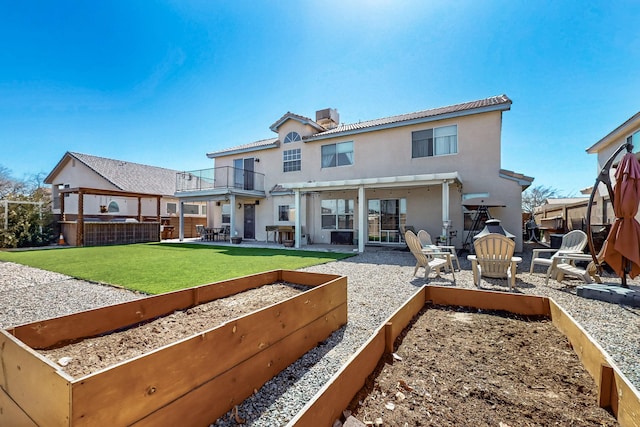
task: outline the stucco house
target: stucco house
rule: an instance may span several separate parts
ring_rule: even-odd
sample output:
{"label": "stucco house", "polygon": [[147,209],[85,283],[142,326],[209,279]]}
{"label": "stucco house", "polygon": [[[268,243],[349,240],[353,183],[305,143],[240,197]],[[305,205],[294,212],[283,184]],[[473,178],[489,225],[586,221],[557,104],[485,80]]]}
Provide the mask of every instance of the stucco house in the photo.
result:
{"label": "stucco house", "polygon": [[366,245],[397,245],[402,243],[401,226],[425,229],[435,237],[446,234],[452,244],[460,248],[468,235],[473,213],[463,208],[463,200],[475,197],[499,199],[502,206],[490,208],[490,214],[502,221],[502,226],[516,236],[517,251],[522,250],[521,192],[531,184],[533,178],[501,168],[501,132],[503,112],[510,110],[512,102],[505,94],[475,101],[349,124],[341,124],[337,109],[317,110],[315,120],[288,111],[268,128],[276,134],[271,138],[224,149],[206,154],[214,161],[214,168],[178,173],[176,195],[181,203],[208,201],[208,225],[212,227],[230,226],[232,236],[263,241],[271,238],[269,231],[277,227],[295,227],[295,247],[308,244],[354,243],[362,253]]}
{"label": "stucco house", "polygon": [[[597,154],[597,170],[594,171],[594,181],[605,165],[607,161],[622,145],[631,142],[634,147],[633,151],[638,159],[640,156],[640,112],[638,112],[613,130],[586,150],[589,154]],[[598,186],[594,195],[594,203],[599,207],[592,212],[592,223],[611,224],[616,218],[605,187],[602,184]],[[611,181],[615,182],[613,175],[615,168],[620,160],[627,151],[624,150],[616,156],[611,172]]]}
{"label": "stucco house", "polygon": [[[67,151],[45,179],[45,183],[51,185],[53,202],[53,214],[60,216],[63,212],[67,221],[76,221],[79,212],[80,194],[73,189],[83,189],[82,200],[82,210],[87,219],[95,221],[104,221],[136,218],[162,221],[162,227],[177,227],[180,214],[180,204],[174,195],[178,171],[164,168]],[[182,216],[188,218],[186,232],[188,236],[195,235],[195,228],[191,223],[206,223],[206,203],[182,204],[183,212]],[[65,194],[63,203],[62,201],[61,194]],[[60,209],[64,203],[64,212]]]}

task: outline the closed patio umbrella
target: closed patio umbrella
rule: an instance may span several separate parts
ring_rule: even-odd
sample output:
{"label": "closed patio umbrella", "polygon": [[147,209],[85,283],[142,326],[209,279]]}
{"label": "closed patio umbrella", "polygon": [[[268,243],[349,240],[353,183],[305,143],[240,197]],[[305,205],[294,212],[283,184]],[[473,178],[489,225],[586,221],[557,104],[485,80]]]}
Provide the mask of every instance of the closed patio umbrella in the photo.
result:
{"label": "closed patio umbrella", "polygon": [[607,238],[604,249],[604,259],[622,280],[622,284],[626,287],[626,273],[632,278],[640,274],[640,225],[634,218],[638,211],[638,206],[640,202],[640,164],[633,153],[627,148],[628,152],[624,155],[617,168],[615,176],[616,184],[614,190],[613,206],[616,218]]}

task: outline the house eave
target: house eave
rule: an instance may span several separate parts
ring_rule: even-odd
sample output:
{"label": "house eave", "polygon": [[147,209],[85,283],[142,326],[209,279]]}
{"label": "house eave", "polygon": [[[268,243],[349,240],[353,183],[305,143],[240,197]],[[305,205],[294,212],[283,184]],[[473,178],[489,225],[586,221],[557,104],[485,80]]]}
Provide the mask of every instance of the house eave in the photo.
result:
{"label": "house eave", "polygon": [[273,144],[264,145],[257,147],[252,147],[233,150],[222,152],[215,152],[207,153],[206,156],[211,159],[213,159],[221,157],[225,157],[230,155],[234,155],[247,153],[261,151],[278,147],[278,143],[271,143]]}
{"label": "house eave", "polygon": [[291,114],[287,114],[270,126],[270,130],[277,133],[280,126],[289,120],[294,120],[304,125],[308,125],[321,132],[327,130],[321,126],[317,123],[310,119],[300,116]]}
{"label": "house eave", "polygon": [[499,172],[499,176],[502,178],[514,181],[518,183],[522,188],[523,191],[527,189],[531,185],[535,178],[514,172],[501,169]]}
{"label": "house eave", "polygon": [[597,153],[604,148],[613,143],[620,137],[625,135],[631,132],[631,129],[635,128],[640,127],[640,111],[619,126],[597,142],[590,147],[586,149],[586,153],[592,154]]}
{"label": "house eave", "polygon": [[218,188],[214,189],[193,191],[185,191],[177,192],[172,196],[182,201],[208,201],[223,200],[232,195],[242,198],[263,199],[267,197],[264,191],[254,190],[247,190],[231,188]]}

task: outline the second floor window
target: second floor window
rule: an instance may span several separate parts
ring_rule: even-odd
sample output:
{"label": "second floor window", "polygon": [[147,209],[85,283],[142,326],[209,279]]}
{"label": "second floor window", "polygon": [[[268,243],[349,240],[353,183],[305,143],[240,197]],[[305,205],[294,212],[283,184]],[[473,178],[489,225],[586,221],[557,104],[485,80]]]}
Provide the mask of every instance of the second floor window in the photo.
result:
{"label": "second floor window", "polygon": [[427,157],[457,153],[457,125],[448,126],[422,130],[412,132],[412,158]]}
{"label": "second floor window", "polygon": [[287,150],[283,151],[283,172],[297,171],[301,171],[301,149],[297,149]]}
{"label": "second floor window", "polygon": [[285,137],[283,142],[286,143],[302,141],[300,135],[296,132],[289,132]]}
{"label": "second floor window", "polygon": [[354,161],[353,141],[321,146],[322,164],[322,168],[335,167],[339,166],[352,165]]}

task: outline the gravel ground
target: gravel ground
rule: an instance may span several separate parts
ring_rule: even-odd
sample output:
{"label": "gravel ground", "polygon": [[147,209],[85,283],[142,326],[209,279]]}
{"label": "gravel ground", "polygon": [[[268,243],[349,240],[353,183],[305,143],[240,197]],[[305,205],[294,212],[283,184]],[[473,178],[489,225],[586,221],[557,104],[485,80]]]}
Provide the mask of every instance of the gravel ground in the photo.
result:
{"label": "gravel ground", "polygon": [[[421,286],[426,283],[420,270],[417,277],[412,277],[415,260],[408,251],[367,248],[367,252],[348,259],[307,268],[307,271],[348,275],[348,324],[336,332],[321,345],[312,350],[264,386],[237,408],[240,415],[251,426],[282,426],[296,414],[349,358],[381,323]],[[120,289],[76,280],[62,275],[8,263],[0,263],[0,327],[6,327],[142,297],[138,294]],[[531,251],[527,247],[518,271],[516,292],[550,297],[566,309],[606,351],[634,386],[640,389],[640,309],[577,297],[574,288],[579,282],[567,278],[562,284],[552,279],[546,287],[542,268],[532,275],[528,273]],[[428,284],[474,288],[469,262],[460,256],[462,270],[456,273],[456,284],[451,283],[451,274],[444,273],[441,278],[431,278]],[[490,279],[481,283],[483,289],[508,291],[506,280]],[[217,426],[236,426],[235,417],[230,413],[213,424]],[[635,280],[629,283],[637,287],[639,281]]]}

